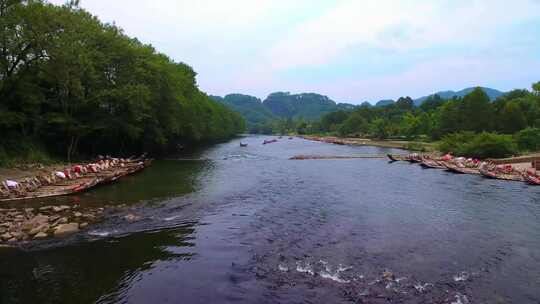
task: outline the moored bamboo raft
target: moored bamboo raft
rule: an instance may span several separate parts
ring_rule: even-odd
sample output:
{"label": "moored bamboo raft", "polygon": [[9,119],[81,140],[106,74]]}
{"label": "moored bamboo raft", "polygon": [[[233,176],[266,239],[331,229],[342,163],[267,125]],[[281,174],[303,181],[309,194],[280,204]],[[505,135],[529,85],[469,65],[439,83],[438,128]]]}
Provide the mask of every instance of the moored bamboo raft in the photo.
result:
{"label": "moored bamboo raft", "polygon": [[443,162],[444,166],[445,166],[447,171],[459,174],[472,174],[479,175],[480,173],[478,168],[472,167],[468,167],[461,165],[461,166],[451,162]]}
{"label": "moored bamboo raft", "polygon": [[399,161],[406,161],[407,159],[407,155],[395,154],[387,154],[387,156],[390,160],[390,161],[394,162]]}
{"label": "moored bamboo raft", "polygon": [[430,169],[446,169],[446,168],[440,161],[426,158],[423,158],[420,164],[422,167]]}
{"label": "moored bamboo raft", "polygon": [[489,168],[480,168],[479,170],[480,174],[488,178],[493,179],[497,179],[511,181],[518,181],[522,182],[525,181],[523,174],[517,171],[511,171],[509,172],[501,171]]}
{"label": "moored bamboo raft", "polygon": [[523,174],[525,182],[526,182],[531,185],[539,185],[540,187],[540,177],[536,172],[536,170],[533,171],[535,172],[527,171]]}
{"label": "moored bamboo raft", "polygon": [[422,162],[422,158],[419,154],[415,153],[414,153],[407,155],[406,161],[410,162],[411,163],[420,163]]}
{"label": "moored bamboo raft", "polygon": [[[514,166],[509,163],[504,164],[498,164],[489,160],[483,161],[476,159],[460,157],[454,157],[448,154],[441,157],[430,155],[422,155],[415,153],[407,155],[402,155],[388,154],[387,157],[392,161],[407,161],[413,163],[419,163],[422,167],[427,168],[445,169],[450,172],[461,174],[466,174],[481,175],[487,178],[501,180],[526,182],[532,185],[540,185],[540,176],[537,168],[538,162],[535,158],[532,162],[532,167],[526,171],[522,166]],[[534,158],[526,157],[519,158],[529,160]]]}
{"label": "moored bamboo raft", "polygon": [[102,184],[113,182],[122,177],[138,172],[151,165],[153,159],[146,159],[141,158],[137,159],[130,159],[123,162],[119,162],[117,166],[113,166],[96,172],[89,172],[78,174],[72,178],[65,178],[49,183],[44,182],[39,186],[34,189],[3,189],[2,194],[0,198],[0,202],[24,200],[34,199],[68,195],[83,192]]}

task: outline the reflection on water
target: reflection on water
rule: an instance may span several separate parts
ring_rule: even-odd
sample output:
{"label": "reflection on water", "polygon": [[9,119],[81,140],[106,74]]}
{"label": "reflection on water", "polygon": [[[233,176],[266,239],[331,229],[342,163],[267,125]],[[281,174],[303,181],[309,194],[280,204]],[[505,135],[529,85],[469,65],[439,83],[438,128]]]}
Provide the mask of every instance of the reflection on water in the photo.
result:
{"label": "reflection on water", "polygon": [[193,258],[190,249],[193,245],[193,225],[187,225],[173,229],[154,232],[138,233],[126,237],[102,240],[94,242],[74,244],[66,247],[43,250],[36,252],[19,252],[9,251],[3,254],[0,260],[0,277],[1,303],[91,303],[97,300],[101,303],[113,303],[122,299],[126,288],[136,281],[141,273],[151,271],[155,264],[165,261],[173,261],[178,264]]}
{"label": "reflection on water", "polygon": [[198,188],[197,179],[202,170],[206,170],[211,167],[210,163],[202,161],[185,161],[164,160],[160,161],[155,161],[150,169],[141,172],[134,175],[126,176],[117,182],[99,187],[90,191],[76,195],[11,203],[5,205],[11,207],[34,207],[42,205],[67,204],[79,203],[89,206],[94,206],[127,204],[129,205],[144,202],[158,202],[165,199],[175,197],[194,192]]}
{"label": "reflection on water", "polygon": [[386,159],[289,161],[289,157],[299,154],[340,155],[382,155],[395,151],[383,148],[338,146],[295,139],[262,146],[263,137],[249,137],[241,139],[250,146],[240,149],[238,139],[195,154],[189,157],[206,161],[158,161],[148,170],[115,184],[86,193],[76,198],[82,204],[128,204],[129,211],[141,216],[141,221],[125,222],[122,213],[73,238],[39,245],[26,251],[0,253],[0,303],[7,303],[179,303],[207,303],[240,302],[250,303],[301,302],[326,303],[349,302],[386,303],[539,303],[540,292],[540,189],[521,184],[489,180],[476,176],[455,175],[441,170],[427,170],[405,163],[388,164]]}

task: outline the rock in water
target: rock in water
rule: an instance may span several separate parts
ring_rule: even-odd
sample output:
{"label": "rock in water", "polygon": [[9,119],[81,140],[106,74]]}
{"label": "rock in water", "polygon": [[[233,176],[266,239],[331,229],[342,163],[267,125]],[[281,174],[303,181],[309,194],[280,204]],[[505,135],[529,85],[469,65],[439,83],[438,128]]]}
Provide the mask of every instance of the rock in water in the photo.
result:
{"label": "rock in water", "polygon": [[12,234],[8,232],[9,233],[6,233],[1,236],[0,237],[2,239],[5,241],[6,241],[12,238]]}
{"label": "rock in water", "polygon": [[79,231],[79,224],[77,223],[69,223],[65,224],[61,224],[56,227],[54,233],[55,236],[60,236],[75,233]]}
{"label": "rock in water", "polygon": [[137,221],[141,219],[141,216],[134,214],[131,213],[129,214],[124,217],[126,221],[132,222]]}
{"label": "rock in water", "polygon": [[48,235],[47,234],[43,232],[41,232],[37,233],[34,237],[34,239],[42,239],[47,238]]}
{"label": "rock in water", "polygon": [[32,229],[32,230],[27,233],[30,235],[35,235],[41,232],[45,232],[49,230],[50,228],[51,227],[47,224],[43,224],[43,225],[37,227]]}
{"label": "rock in water", "polygon": [[383,279],[392,281],[395,280],[395,277],[393,273],[387,270],[386,269],[383,273]]}

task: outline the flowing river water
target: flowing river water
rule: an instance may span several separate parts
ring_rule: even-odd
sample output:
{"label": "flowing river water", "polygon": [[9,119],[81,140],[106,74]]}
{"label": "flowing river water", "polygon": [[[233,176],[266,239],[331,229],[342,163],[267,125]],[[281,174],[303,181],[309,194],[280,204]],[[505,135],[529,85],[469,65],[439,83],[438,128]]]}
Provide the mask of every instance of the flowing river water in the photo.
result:
{"label": "flowing river water", "polygon": [[139,221],[124,221],[122,214],[113,216],[75,236],[36,243],[21,250],[0,251],[0,303],[457,303],[540,303],[540,188],[519,183],[490,180],[478,176],[458,175],[440,170],[430,170],[405,163],[389,163],[384,159],[310,160],[292,161],[289,157],[300,154],[345,155],[381,155],[401,151],[371,147],[349,147],[285,138],[267,146],[261,144],[266,137],[251,136],[241,139],[250,145],[242,149],[237,139],[189,156],[200,160],[161,160],[141,173],[79,196],[60,199],[58,203],[76,203],[88,205],[128,205],[129,212],[141,216]]}

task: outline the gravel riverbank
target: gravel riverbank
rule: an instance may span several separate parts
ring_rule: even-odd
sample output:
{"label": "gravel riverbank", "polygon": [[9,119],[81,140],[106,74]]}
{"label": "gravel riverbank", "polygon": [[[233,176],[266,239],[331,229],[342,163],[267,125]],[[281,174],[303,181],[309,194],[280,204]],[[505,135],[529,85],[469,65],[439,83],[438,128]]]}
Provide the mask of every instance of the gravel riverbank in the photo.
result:
{"label": "gravel riverbank", "polygon": [[[0,208],[0,247],[11,247],[30,242],[49,238],[62,237],[68,236],[86,229],[93,224],[100,222],[109,214],[123,211],[126,205],[96,207],[85,207],[78,205],[69,206],[67,205],[51,205],[37,208],[26,208],[22,209],[16,208]],[[139,217],[133,214],[129,213],[123,218],[127,221],[133,221],[138,219]]]}

